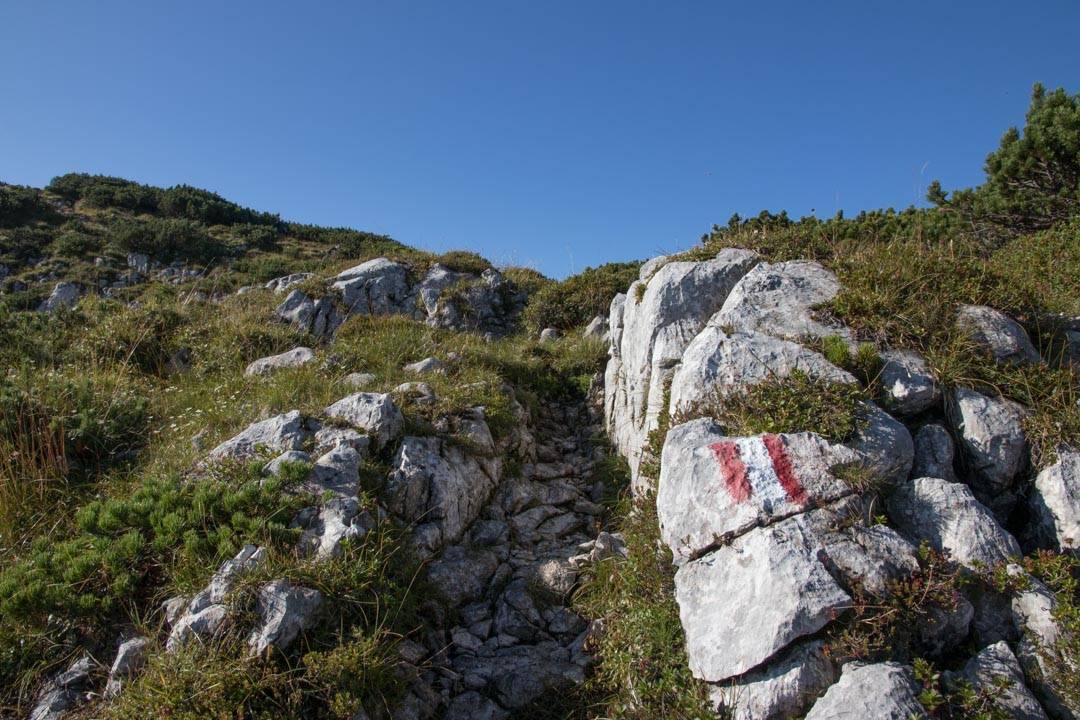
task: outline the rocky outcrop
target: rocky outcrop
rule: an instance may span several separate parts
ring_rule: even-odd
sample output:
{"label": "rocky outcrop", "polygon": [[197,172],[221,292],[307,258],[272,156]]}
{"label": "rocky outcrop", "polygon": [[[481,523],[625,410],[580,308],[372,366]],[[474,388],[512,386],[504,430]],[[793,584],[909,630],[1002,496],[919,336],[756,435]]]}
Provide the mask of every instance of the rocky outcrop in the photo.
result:
{"label": "rocky outcrop", "polygon": [[311,349],[304,347],[298,347],[283,353],[258,359],[249,364],[245,370],[245,376],[255,376],[268,375],[282,369],[301,367],[315,360],[315,354]]}
{"label": "rocky outcrop", "polygon": [[253,423],[235,436],[223,442],[212,450],[209,455],[210,460],[247,460],[262,452],[271,451],[279,453],[302,448],[305,440],[312,435],[300,411],[296,410]]}
{"label": "rocky outcrop", "polygon": [[990,307],[965,305],[961,307],[957,316],[957,323],[976,343],[984,348],[998,363],[1015,365],[1041,362],[1041,358],[1024,329],[1014,320],[1003,313]]}
{"label": "rocky outcrop", "polygon": [[38,311],[48,313],[57,311],[61,309],[71,309],[76,305],[82,293],[78,285],[71,282],[60,282],[55,285],[49,296],[38,306]]}

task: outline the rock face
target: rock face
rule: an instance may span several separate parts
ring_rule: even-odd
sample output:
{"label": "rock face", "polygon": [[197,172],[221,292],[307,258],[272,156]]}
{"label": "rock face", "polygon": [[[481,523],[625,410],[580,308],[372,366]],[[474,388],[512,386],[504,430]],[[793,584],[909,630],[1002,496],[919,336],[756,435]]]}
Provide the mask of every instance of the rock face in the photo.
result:
{"label": "rock face", "polygon": [[767,660],[794,640],[818,631],[850,604],[851,598],[835,580],[818,557],[818,543],[798,517],[766,527],[755,529],[716,551],[685,564],[676,573],[675,584],[690,666],[694,676],[713,682],[719,682],[743,673]]}
{"label": "rock face", "polygon": [[896,663],[862,664],[850,663],[845,665],[839,681],[828,690],[814,705],[805,720],[906,720],[926,716],[926,710],[918,701],[919,689],[910,668]]}
{"label": "rock face", "polygon": [[1041,357],[1032,344],[1026,332],[1018,323],[999,311],[985,306],[968,306],[960,307],[957,318],[958,325],[967,332],[974,341],[985,348],[998,363],[1015,365],[1041,362]]}
{"label": "rock face", "polygon": [[328,418],[345,422],[371,435],[375,449],[381,449],[400,435],[404,420],[400,411],[389,394],[366,393],[360,392],[348,396],[327,407],[324,412]]}
{"label": "rock face", "polygon": [[879,378],[882,388],[885,409],[896,414],[907,416],[914,415],[927,410],[939,403],[941,396],[940,390],[923,357],[911,351],[888,351],[881,354],[883,364]]}
{"label": "rock face", "polygon": [[833,299],[841,288],[834,274],[817,263],[806,261],[790,261],[775,264],[760,263],[738,283],[710,324],[731,328],[736,331],[765,333],[781,338],[797,340],[807,337],[839,336],[850,340],[850,332],[845,328],[825,324],[814,318],[812,308]]}
{"label": "rock face", "polygon": [[300,633],[312,627],[323,598],[319,591],[292,585],[288,580],[275,580],[260,588],[257,607],[260,623],[252,632],[248,640],[249,654],[260,655],[271,647],[282,650],[288,647]]}
{"label": "rock face", "polygon": [[1064,552],[1080,553],[1080,452],[1062,451],[1056,464],[1042,470],[1037,476],[1029,500],[1035,541],[1042,546]]}
{"label": "rock face", "polygon": [[859,456],[849,448],[832,445],[813,433],[734,438],[726,436],[720,426],[710,419],[699,419],[670,429],[664,447],[656,501],[662,537],[680,563],[755,527],[768,524],[853,493],[848,485],[831,474],[830,467],[859,461]]}
{"label": "rock face", "polygon": [[263,450],[282,452],[300,449],[306,439],[310,436],[300,412],[295,410],[250,425],[245,430],[214,448],[209,455],[210,460],[245,460],[253,457]]}
{"label": "rock face", "polygon": [[935,550],[945,552],[958,563],[973,568],[978,566],[991,567],[1020,556],[1021,552],[1016,540],[999,525],[990,511],[976,500],[967,486],[934,478],[919,478],[896,487],[887,503],[889,515],[915,543],[926,539]]}
{"label": "rock face", "polygon": [[[611,322],[613,342],[618,339],[606,374],[615,380],[605,387],[605,404],[608,409],[607,425],[614,444],[629,461],[637,485],[641,452],[665,407],[665,389],[687,346],[708,320],[721,306],[731,290],[758,260],[756,253],[738,250],[724,250],[712,260],[700,262],[668,262],[647,279],[634,282],[622,303],[613,302]],[[616,317],[615,308],[622,306],[622,316]]]}
{"label": "rock face", "polygon": [[980,482],[980,490],[990,497],[1010,490],[1014,480],[1027,463],[1027,441],[1022,424],[1026,413],[1020,406],[1007,400],[993,398],[965,388],[956,388],[949,410],[949,417],[963,450]]}
{"label": "rock face", "polygon": [[267,375],[281,369],[300,367],[315,360],[315,354],[311,349],[304,347],[298,347],[283,353],[255,360],[247,366],[244,375],[249,376]]}
{"label": "rock face", "polygon": [[53,312],[63,308],[71,309],[76,305],[81,294],[80,288],[72,282],[60,282],[55,285],[49,297],[40,304],[38,308],[38,312]]}

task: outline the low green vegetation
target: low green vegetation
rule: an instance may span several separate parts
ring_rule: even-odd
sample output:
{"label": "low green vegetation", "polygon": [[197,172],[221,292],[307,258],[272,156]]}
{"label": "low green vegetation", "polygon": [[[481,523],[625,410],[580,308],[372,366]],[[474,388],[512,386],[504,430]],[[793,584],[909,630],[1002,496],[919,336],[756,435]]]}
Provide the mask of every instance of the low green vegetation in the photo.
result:
{"label": "low green vegetation", "polygon": [[584,325],[597,315],[607,317],[611,300],[615,295],[626,291],[632,281],[637,279],[641,262],[607,263],[587,270],[561,281],[543,286],[531,297],[523,318],[526,328],[534,333],[549,327],[564,331]]}

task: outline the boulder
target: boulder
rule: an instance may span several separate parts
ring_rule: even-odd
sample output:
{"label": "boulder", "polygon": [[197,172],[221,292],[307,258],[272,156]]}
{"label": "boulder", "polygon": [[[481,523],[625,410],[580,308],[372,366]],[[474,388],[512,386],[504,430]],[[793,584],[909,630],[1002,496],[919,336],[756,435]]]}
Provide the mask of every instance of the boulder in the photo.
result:
{"label": "boulder", "polygon": [[638,473],[642,450],[647,443],[648,434],[658,425],[661,414],[667,412],[665,391],[686,347],[707,321],[721,306],[731,289],[759,259],[755,252],[727,248],[711,260],[700,262],[668,262],[646,281],[635,281],[622,305],[622,317],[611,325],[620,342],[612,347],[616,370],[611,382],[605,388],[608,430],[615,445],[629,461],[636,491],[641,489],[642,481]]}
{"label": "boulder", "polygon": [[219,634],[225,626],[229,614],[224,603],[228,594],[235,586],[242,574],[262,564],[266,557],[265,549],[248,544],[244,546],[235,557],[225,562],[212,577],[206,588],[188,601],[182,611],[177,612],[177,608],[170,608],[169,614],[174,616],[174,620],[170,622],[171,630],[166,643],[166,651],[173,652],[192,639],[207,640]]}
{"label": "boulder", "polygon": [[137,636],[128,639],[121,643],[110,669],[105,691],[106,697],[114,697],[119,694],[125,681],[135,675],[141,668],[146,660],[147,652],[151,645],[150,639],[145,637]]}
{"label": "boulder", "polygon": [[248,460],[264,450],[279,453],[291,450],[299,450],[310,435],[305,426],[304,420],[299,411],[296,410],[253,423],[238,434],[214,448],[209,454],[210,460]]}
{"label": "boulder", "polygon": [[710,697],[717,706],[719,714],[732,720],[784,720],[802,715],[810,706],[838,677],[838,670],[828,656],[821,641],[813,641],[797,645],[763,668],[752,671],[741,677],[712,687]]}
{"label": "boulder", "polygon": [[328,500],[307,523],[298,543],[298,549],[301,555],[323,560],[339,556],[342,542],[361,538],[376,525],[370,513],[360,510],[357,497],[335,497]]}
{"label": "boulder", "polygon": [[62,308],[68,309],[72,308],[76,305],[81,294],[81,290],[76,284],[69,282],[59,282],[54,287],[48,298],[41,303],[37,309],[40,312],[54,312]]}
{"label": "boulder", "polygon": [[407,382],[398,385],[392,391],[392,393],[401,397],[407,401],[423,405],[431,405],[437,403],[437,397],[431,386],[425,382]]}
{"label": "boulder", "polygon": [[91,680],[91,673],[95,667],[89,657],[83,656],[74,662],[63,672],[47,681],[42,688],[29,715],[29,720],[59,720],[68,710],[85,701]]}
{"label": "boulder", "polygon": [[506,720],[509,714],[493,701],[474,691],[468,691],[455,697],[448,706],[443,720]]}
{"label": "boulder", "polygon": [[293,464],[312,465],[312,459],[310,455],[303,451],[295,450],[291,450],[283,453],[264,465],[261,472],[265,476],[279,476],[286,464]]}
{"label": "boulder", "polygon": [[260,619],[259,624],[248,637],[249,654],[254,656],[263,654],[268,648],[286,649],[300,633],[312,627],[317,619],[317,613],[323,601],[322,594],[317,590],[296,586],[284,579],[270,581],[260,589],[256,609]]}
{"label": "boulder", "polygon": [[358,372],[348,374],[342,381],[346,386],[357,389],[370,386],[377,380],[376,376],[371,373],[364,373]]}
{"label": "boulder", "polygon": [[1041,362],[1041,358],[1023,327],[1003,313],[990,307],[965,305],[960,308],[957,315],[957,324],[978,344],[987,350],[999,364],[1017,365]]}
{"label": "boulder", "polygon": [[778,263],[760,263],[746,274],[732,290],[721,308],[708,324],[737,331],[760,333],[795,341],[808,337],[839,336],[850,341],[850,332],[845,328],[824,323],[812,317],[814,307],[832,300],[840,290],[840,285],[833,273],[815,262],[798,260]]}
{"label": "boulder", "polygon": [[126,263],[128,267],[133,269],[140,273],[147,274],[150,269],[150,259],[146,254],[138,253],[128,253],[126,257]]}
{"label": "boulder", "polygon": [[592,319],[583,331],[583,337],[602,340],[607,336],[608,330],[608,319],[602,315],[598,315]]}
{"label": "boulder", "polygon": [[859,412],[862,422],[851,439],[846,442],[859,456],[861,464],[877,478],[891,485],[909,478],[914,456],[914,445],[910,433],[905,426],[871,402],[863,403]]}
{"label": "boulder", "polygon": [[932,423],[920,427],[914,437],[914,459],[911,474],[913,478],[924,477],[933,477],[952,482],[957,482],[954,466],[955,449],[952,438],[946,429],[940,424]]}
{"label": "boulder", "polygon": [[500,648],[489,654],[462,654],[453,658],[453,669],[460,675],[465,686],[477,690],[488,690],[503,707],[510,709],[523,708],[542,698],[557,698],[574,686],[584,681],[584,670],[572,661],[568,650],[555,642],[543,641],[538,643]]}
{"label": "boulder", "polygon": [[562,336],[558,329],[554,328],[546,328],[541,331],[538,339],[542,342],[553,342],[557,340]]}
{"label": "boulder", "polygon": [[693,676],[712,682],[720,682],[741,674],[761,664],[798,638],[817,632],[851,604],[851,598],[829,573],[819,556],[820,540],[795,517],[769,526],[755,529],[713,552],[682,565],[675,575],[675,592],[686,637],[686,649]]}
{"label": "boulder", "polygon": [[1043,584],[1015,564],[1006,568],[1011,576],[1019,576],[1024,587],[1014,593],[1011,599],[1011,608],[1014,624],[1022,635],[1016,646],[1016,654],[1029,686],[1035,693],[1051,718],[1071,720],[1080,717],[1080,704],[1076,699],[1074,681],[1080,672],[1080,668],[1060,652],[1062,643],[1075,642],[1075,638],[1069,638],[1057,618],[1059,611],[1055,595]]}
{"label": "boulder", "polygon": [[415,536],[420,554],[430,553],[445,544],[457,541],[477,517],[490,496],[499,478],[499,467],[497,461],[476,458],[459,446],[434,437],[405,437],[394,458],[385,488],[386,508],[408,522],[416,523]]}
{"label": "boulder", "polygon": [[823,549],[828,561],[850,583],[857,583],[873,596],[886,597],[890,595],[892,583],[907,578],[919,571],[916,547],[886,525],[865,526],[856,524],[825,535]]}
{"label": "boulder", "polygon": [[1028,463],[1028,445],[1023,426],[1026,410],[1018,404],[1002,398],[993,398],[965,388],[956,388],[948,408],[948,416],[962,448],[979,482],[977,486],[981,493],[987,496],[996,496],[1010,489],[1016,477]]}
{"label": "boulder", "polygon": [[1006,642],[1000,641],[982,649],[968,661],[959,673],[945,673],[946,685],[956,685],[958,680],[962,680],[977,692],[985,692],[993,698],[996,706],[1013,720],[1048,720],[1045,712],[1031,691],[1026,687],[1020,664]]}
{"label": "boulder", "polygon": [[273,279],[265,283],[264,287],[275,293],[280,293],[313,277],[313,273],[305,273],[295,273]]}
{"label": "boulder", "polygon": [[434,357],[429,357],[413,363],[408,364],[403,367],[404,372],[415,374],[423,374],[434,373],[445,374],[447,370],[446,364]]}
{"label": "boulder", "polygon": [[711,324],[700,332],[686,348],[682,356],[682,362],[674,374],[670,388],[670,406],[672,415],[691,410],[700,403],[743,391],[772,377],[783,377],[798,369],[812,377],[827,381],[855,384],[856,380],[853,376],[828,362],[823,355],[808,349],[797,343],[754,332],[735,332],[730,334],[719,326]]}
{"label": "boulder", "polygon": [[335,278],[332,287],[341,292],[347,314],[382,315],[398,313],[411,313],[412,295],[410,291],[407,266],[384,258],[376,258],[339,273]]}
{"label": "boulder", "polygon": [[356,495],[358,490],[359,470],[364,457],[353,447],[346,444],[337,444],[315,461],[307,484],[312,491],[319,494],[326,493],[347,497]]}
{"label": "boulder", "polygon": [[404,421],[402,414],[389,394],[359,392],[348,396],[327,407],[324,412],[328,418],[345,422],[368,433],[372,438],[376,450],[382,449],[400,435]]}
{"label": "boulder", "polygon": [[669,255],[662,255],[650,259],[641,264],[639,271],[639,280],[647,283],[659,269],[669,262],[673,261],[673,257]]}
{"label": "boulder", "polygon": [[245,376],[256,376],[267,375],[285,368],[298,368],[315,360],[315,354],[311,349],[304,347],[298,347],[283,353],[258,359],[249,364],[244,372]]}
{"label": "boulder", "polygon": [[840,680],[827,691],[812,707],[804,720],[910,720],[927,716],[927,712],[918,699],[920,689],[910,668],[893,662],[873,664],[849,663],[844,665]]}
{"label": "boulder", "polygon": [[923,357],[914,351],[894,350],[881,353],[883,363],[879,377],[885,410],[904,416],[911,416],[925,411],[935,406],[940,402],[941,392]]}
{"label": "boulder", "polygon": [[677,563],[682,563],[754,527],[766,525],[852,493],[853,489],[829,472],[833,466],[859,461],[859,455],[845,447],[832,445],[813,433],[767,434],[751,437],[728,437],[714,420],[703,418],[671,428],[664,445],[656,500],[662,538],[671,549]]}
{"label": "boulder", "polygon": [[969,568],[992,567],[1020,556],[1021,552],[1016,540],[998,524],[991,512],[974,498],[970,489],[965,485],[934,478],[918,478],[898,485],[887,500],[888,513],[896,526],[916,543],[925,540],[936,550],[947,553],[953,560]]}
{"label": "boulder", "polygon": [[495,554],[487,550],[474,550],[461,546],[453,546],[445,549],[439,558],[431,563],[427,571],[427,579],[433,589],[452,607],[458,607],[466,603],[480,600],[484,595],[488,584],[500,564]]}
{"label": "boulder", "polygon": [[1062,450],[1056,463],[1038,472],[1029,500],[1031,515],[1031,534],[1038,545],[1062,552],[1080,553],[1080,452]]}

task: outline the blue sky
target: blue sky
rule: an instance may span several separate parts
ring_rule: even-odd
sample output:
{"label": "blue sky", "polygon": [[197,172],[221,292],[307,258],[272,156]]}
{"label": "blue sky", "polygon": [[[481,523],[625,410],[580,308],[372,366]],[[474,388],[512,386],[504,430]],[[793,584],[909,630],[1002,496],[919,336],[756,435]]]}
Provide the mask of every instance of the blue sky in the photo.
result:
{"label": "blue sky", "polygon": [[429,250],[474,249],[499,263],[528,264],[556,277],[607,261],[645,257],[690,246],[713,223],[767,209],[823,215],[917,202],[930,179],[939,178],[947,188],[979,183],[983,159],[1009,125],[1021,123],[1033,81],[1080,92],[1080,3],[1075,0],[907,2],[523,2],[155,2],[6,0],[0,17],[0,180],[40,186],[67,170],[111,174],[159,185],[189,183],[292,220],[373,230]]}

